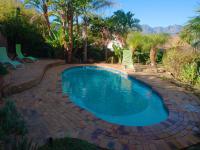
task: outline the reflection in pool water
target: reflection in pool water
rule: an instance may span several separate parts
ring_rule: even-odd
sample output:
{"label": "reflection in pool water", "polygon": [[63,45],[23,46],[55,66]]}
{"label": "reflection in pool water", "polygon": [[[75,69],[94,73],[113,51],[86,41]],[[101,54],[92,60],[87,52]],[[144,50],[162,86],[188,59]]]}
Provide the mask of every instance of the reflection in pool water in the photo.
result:
{"label": "reflection in pool water", "polygon": [[135,126],[144,126],[153,124],[158,123],[166,119],[168,115],[166,110],[163,105],[162,100],[157,94],[148,87],[142,83],[132,78],[128,77],[124,74],[117,71],[103,68],[99,67],[90,67],[76,67],[69,69],[65,70],[62,75],[62,82],[63,92],[69,96],[71,101],[83,108],[91,112],[100,118],[109,122],[118,124],[122,125]]}

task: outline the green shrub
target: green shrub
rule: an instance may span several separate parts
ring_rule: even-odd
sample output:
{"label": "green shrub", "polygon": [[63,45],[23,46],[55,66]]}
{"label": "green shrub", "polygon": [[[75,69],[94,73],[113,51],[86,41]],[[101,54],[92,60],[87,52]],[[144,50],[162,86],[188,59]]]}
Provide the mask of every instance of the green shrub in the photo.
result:
{"label": "green shrub", "polygon": [[60,139],[52,140],[52,142],[47,144],[40,147],[39,150],[105,150],[107,149],[100,148],[94,145],[82,140],[70,138],[62,138],[64,139]]}
{"label": "green shrub", "polygon": [[0,63],[0,75],[6,75],[8,72],[6,68],[2,65]]}
{"label": "green shrub", "polygon": [[192,84],[196,84],[200,81],[197,82],[198,79],[199,81],[199,73],[200,53],[190,50],[182,50],[170,49],[172,50],[168,50],[164,55],[163,59],[163,63],[166,69],[174,75],[174,77],[185,83]]}
{"label": "green shrub", "polygon": [[163,59],[164,52],[160,50],[159,52],[158,50],[156,62],[158,63],[162,63],[162,59]]}
{"label": "green shrub", "polygon": [[183,66],[180,72],[179,79],[183,82],[191,84],[195,84],[197,77],[197,65],[195,62],[191,64],[187,64]]}
{"label": "green shrub", "polygon": [[149,52],[144,52],[137,50],[134,54],[133,58],[133,62],[137,63],[148,64],[146,63],[150,62],[149,56]]}
{"label": "green shrub", "polygon": [[25,123],[21,116],[17,111],[15,104],[13,101],[6,101],[5,105],[4,107],[0,109],[0,141],[8,140],[10,137],[11,136],[15,135],[16,136],[21,135],[25,135],[27,132],[26,124]]}
{"label": "green shrub", "polygon": [[14,140],[12,144],[12,149],[15,150],[38,150],[38,146],[31,141],[33,140],[29,140],[27,137],[23,136],[21,137],[20,137]]}
{"label": "green shrub", "polygon": [[118,63],[122,64],[120,63],[122,63],[123,55],[123,51],[124,49],[116,45],[114,45],[112,46],[114,50],[114,54],[117,58],[118,59]]}
{"label": "green shrub", "polygon": [[196,80],[195,87],[199,89],[200,89],[200,77],[198,76]]}
{"label": "green shrub", "polygon": [[92,46],[88,46],[88,58],[91,59],[95,60],[96,61],[101,61],[105,60],[105,51],[101,48]]}

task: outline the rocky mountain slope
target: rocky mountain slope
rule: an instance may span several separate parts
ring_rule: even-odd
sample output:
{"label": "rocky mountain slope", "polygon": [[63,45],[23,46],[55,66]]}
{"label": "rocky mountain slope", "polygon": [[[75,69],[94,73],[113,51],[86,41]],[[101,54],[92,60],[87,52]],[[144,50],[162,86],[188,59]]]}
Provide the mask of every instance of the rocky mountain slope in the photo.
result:
{"label": "rocky mountain slope", "polygon": [[168,33],[173,35],[179,33],[181,31],[182,27],[181,25],[172,25],[165,27],[152,27],[148,25],[142,25],[141,28],[142,26],[143,33],[147,34],[156,33]]}

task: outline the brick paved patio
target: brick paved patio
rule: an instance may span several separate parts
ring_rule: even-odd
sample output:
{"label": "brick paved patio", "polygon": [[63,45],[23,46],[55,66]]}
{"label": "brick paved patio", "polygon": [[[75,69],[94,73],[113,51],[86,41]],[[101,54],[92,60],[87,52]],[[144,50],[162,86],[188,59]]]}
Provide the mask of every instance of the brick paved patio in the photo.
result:
{"label": "brick paved patio", "polygon": [[[200,102],[196,96],[186,91],[182,88],[174,85],[158,78],[155,74],[143,73],[141,72],[135,73],[130,70],[129,69],[128,74],[148,84],[161,95],[169,111],[169,116],[167,120],[158,124],[146,127],[130,127],[111,124],[97,118],[90,113],[72,103],[67,97],[62,94],[61,80],[60,73],[65,69],[76,65],[61,65],[63,66],[53,67],[47,71],[41,83],[35,87],[20,93],[11,96],[8,98],[15,100],[19,110],[23,115],[29,128],[29,136],[39,143],[45,142],[48,137],[58,138],[67,136],[86,140],[99,146],[111,149],[122,150],[168,150],[181,149],[200,142]],[[96,64],[101,66],[114,68],[119,70],[124,71],[122,67],[118,65]]]}

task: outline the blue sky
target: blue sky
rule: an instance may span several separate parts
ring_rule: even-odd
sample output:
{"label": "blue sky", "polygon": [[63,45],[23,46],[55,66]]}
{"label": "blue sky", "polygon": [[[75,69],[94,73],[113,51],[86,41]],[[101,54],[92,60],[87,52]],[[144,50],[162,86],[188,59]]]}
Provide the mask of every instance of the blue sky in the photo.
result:
{"label": "blue sky", "polygon": [[121,9],[135,13],[136,18],[140,19],[141,20],[141,24],[147,24],[153,27],[158,26],[166,26],[176,24],[180,25],[184,25],[190,17],[196,16],[195,15],[195,11],[200,4],[200,0],[113,0],[116,2],[115,6],[111,9],[107,10],[107,13],[110,14],[114,11]]}

